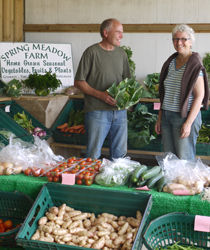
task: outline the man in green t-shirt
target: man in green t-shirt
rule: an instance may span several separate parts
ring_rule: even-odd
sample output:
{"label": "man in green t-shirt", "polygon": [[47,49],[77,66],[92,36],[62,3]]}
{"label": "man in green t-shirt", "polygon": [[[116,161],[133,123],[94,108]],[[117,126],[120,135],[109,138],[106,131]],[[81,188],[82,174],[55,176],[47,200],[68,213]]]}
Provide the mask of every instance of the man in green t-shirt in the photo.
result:
{"label": "man in green t-shirt", "polygon": [[117,110],[116,102],[106,91],[114,82],[118,83],[126,78],[130,78],[130,73],[128,60],[126,52],[120,47],[120,43],[123,36],[123,26],[117,19],[108,19],[103,21],[100,27],[100,32],[102,39],[102,41],[87,48],[84,52],[82,56],[76,73],[74,86],[81,90],[84,94],[85,125],[87,136],[87,157],[98,158],[101,156],[101,149],[107,136],[109,140],[110,156],[111,159],[123,157],[127,154],[127,110]]}

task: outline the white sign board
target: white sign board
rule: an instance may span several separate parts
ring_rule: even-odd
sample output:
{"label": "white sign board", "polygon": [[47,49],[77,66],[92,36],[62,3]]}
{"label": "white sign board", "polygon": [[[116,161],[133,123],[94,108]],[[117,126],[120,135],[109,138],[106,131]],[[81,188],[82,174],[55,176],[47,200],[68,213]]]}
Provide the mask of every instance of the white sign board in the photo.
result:
{"label": "white sign board", "polygon": [[71,48],[71,44],[57,44],[35,43],[16,43],[0,42],[0,66],[1,80],[6,83],[13,79],[23,80],[28,78],[29,74],[32,74],[36,72],[39,74],[44,74],[50,71],[56,74],[56,77],[62,82],[62,86],[55,91],[60,94],[66,88],[73,85],[73,68]]}

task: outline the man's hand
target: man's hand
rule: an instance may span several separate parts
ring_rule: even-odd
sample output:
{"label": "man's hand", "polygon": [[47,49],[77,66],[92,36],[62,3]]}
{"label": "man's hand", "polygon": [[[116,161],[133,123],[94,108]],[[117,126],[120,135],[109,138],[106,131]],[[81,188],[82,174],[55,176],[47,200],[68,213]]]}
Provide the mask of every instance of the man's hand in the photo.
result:
{"label": "man's hand", "polygon": [[109,95],[107,91],[103,91],[105,92],[101,92],[101,100],[110,105],[115,106],[116,104],[116,100]]}

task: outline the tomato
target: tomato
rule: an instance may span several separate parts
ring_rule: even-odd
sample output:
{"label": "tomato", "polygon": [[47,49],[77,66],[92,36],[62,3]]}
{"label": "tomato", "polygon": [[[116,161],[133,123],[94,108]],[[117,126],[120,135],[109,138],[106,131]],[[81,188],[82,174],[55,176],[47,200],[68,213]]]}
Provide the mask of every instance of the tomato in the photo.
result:
{"label": "tomato", "polygon": [[89,180],[85,180],[85,185],[89,186],[92,185],[93,182],[90,178]]}
{"label": "tomato", "polygon": [[84,176],[81,172],[78,176],[77,174],[77,179],[78,179],[82,180]]}
{"label": "tomato", "polygon": [[1,233],[5,232],[5,228],[3,224],[4,223],[0,223],[0,233]]}
{"label": "tomato", "polygon": [[86,180],[90,179],[90,173],[88,171],[86,174],[85,172],[84,179]]}
{"label": "tomato", "polygon": [[95,170],[98,171],[99,171],[100,167],[97,163],[94,167]]}
{"label": "tomato", "polygon": [[50,177],[51,176],[51,172],[50,171],[45,174],[46,177]]}
{"label": "tomato", "polygon": [[53,181],[53,177],[52,176],[48,176],[50,177],[47,177],[49,182],[52,182]]}
{"label": "tomato", "polygon": [[79,185],[82,185],[83,184],[81,179],[77,179],[76,183]]}
{"label": "tomato", "polygon": [[45,171],[44,169],[40,169],[40,175],[43,175]]}
{"label": "tomato", "polygon": [[86,161],[82,161],[81,163],[80,161],[80,165],[86,165]]}
{"label": "tomato", "polygon": [[0,219],[0,223],[3,223],[3,221],[4,220]]}
{"label": "tomato", "polygon": [[94,169],[94,167],[90,167],[86,169],[89,171],[93,171]]}
{"label": "tomato", "polygon": [[38,168],[33,168],[32,171],[33,176],[38,177],[40,174],[40,169]]}
{"label": "tomato", "polygon": [[11,220],[7,220],[3,222],[3,224],[6,230],[7,229],[11,229],[13,226],[13,224]]}
{"label": "tomato", "polygon": [[88,162],[92,162],[92,158],[89,157],[85,160]]}
{"label": "tomato", "polygon": [[32,171],[30,168],[28,168],[24,170],[24,174],[28,176],[31,175]]}
{"label": "tomato", "polygon": [[59,182],[59,177],[55,176],[53,178],[53,182]]}

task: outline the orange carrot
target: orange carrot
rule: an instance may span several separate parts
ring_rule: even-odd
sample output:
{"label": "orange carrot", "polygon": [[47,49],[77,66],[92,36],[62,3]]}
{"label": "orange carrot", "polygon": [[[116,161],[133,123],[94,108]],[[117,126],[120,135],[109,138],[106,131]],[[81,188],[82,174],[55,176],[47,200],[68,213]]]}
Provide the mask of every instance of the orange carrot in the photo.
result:
{"label": "orange carrot", "polygon": [[63,129],[67,127],[68,127],[68,123],[63,123],[65,124],[62,124],[58,126],[57,125],[57,129]]}

